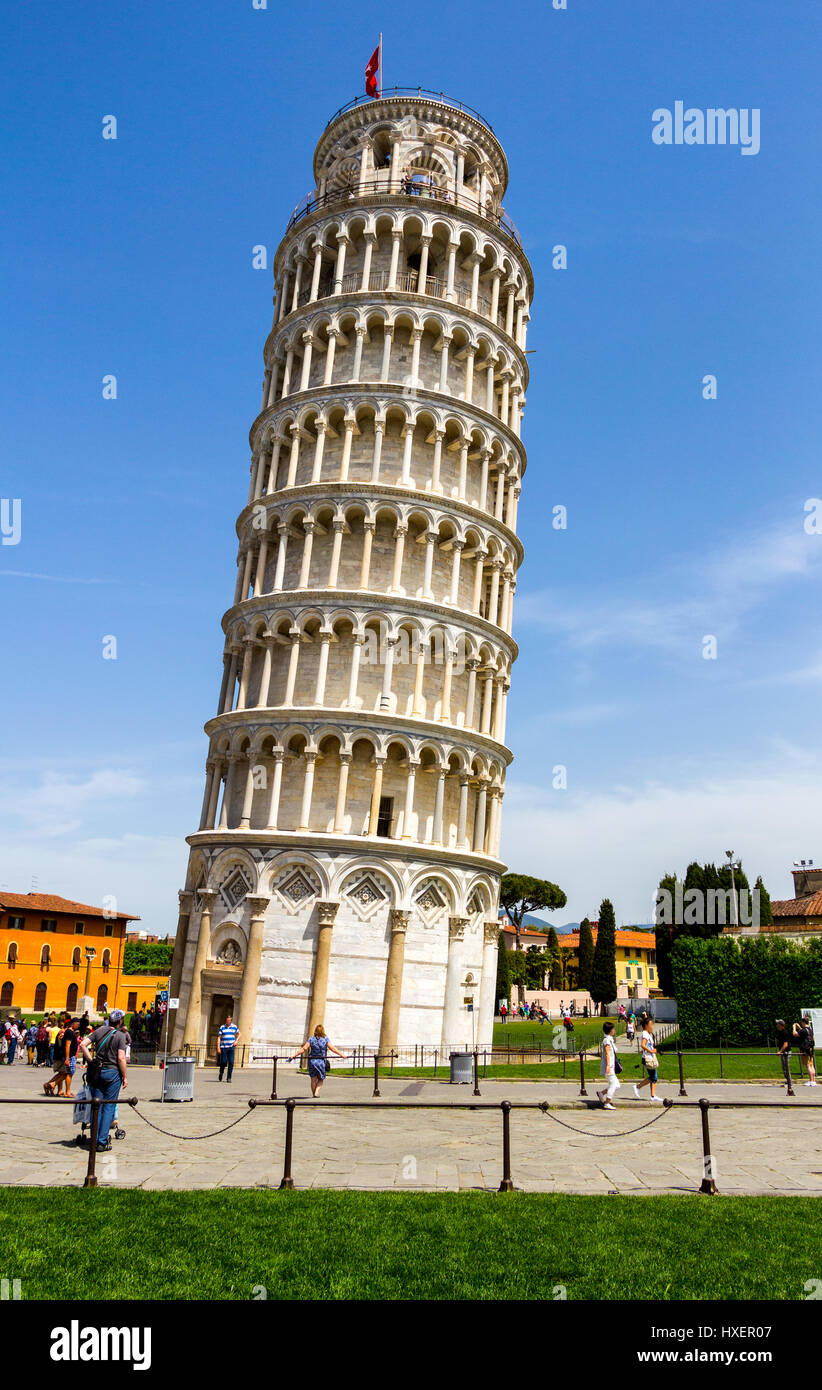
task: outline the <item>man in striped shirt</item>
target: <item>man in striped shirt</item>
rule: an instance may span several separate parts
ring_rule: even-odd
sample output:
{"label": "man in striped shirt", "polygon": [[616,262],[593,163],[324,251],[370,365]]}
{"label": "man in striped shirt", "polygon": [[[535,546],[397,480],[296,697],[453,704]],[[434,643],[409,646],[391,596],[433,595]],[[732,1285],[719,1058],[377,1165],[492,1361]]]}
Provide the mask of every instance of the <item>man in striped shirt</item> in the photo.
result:
{"label": "man in striped shirt", "polygon": [[227,1081],[231,1083],[233,1071],[236,1041],[239,1035],[239,1028],[233,1024],[232,1015],[229,1013],[223,1026],[219,1029],[218,1036],[219,1082],[223,1080],[224,1073],[227,1066],[228,1072]]}

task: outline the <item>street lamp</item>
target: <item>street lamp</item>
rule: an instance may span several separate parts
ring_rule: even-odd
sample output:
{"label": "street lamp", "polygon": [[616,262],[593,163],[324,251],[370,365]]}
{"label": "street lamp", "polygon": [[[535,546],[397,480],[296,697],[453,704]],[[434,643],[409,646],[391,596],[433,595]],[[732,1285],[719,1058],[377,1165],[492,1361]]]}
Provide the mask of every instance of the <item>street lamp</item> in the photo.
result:
{"label": "street lamp", "polygon": [[84,989],[84,997],[90,997],[90,979],[92,963],[96,957],[96,949],[92,946],[85,946],[85,952],[87,965],[86,970],[86,975]]}
{"label": "street lamp", "polygon": [[734,871],[740,868],[740,862],[734,860],[734,852],[730,850],[725,852],[731,876],[732,894],[731,913],[732,911],[732,925],[735,929],[739,927],[734,875]]}

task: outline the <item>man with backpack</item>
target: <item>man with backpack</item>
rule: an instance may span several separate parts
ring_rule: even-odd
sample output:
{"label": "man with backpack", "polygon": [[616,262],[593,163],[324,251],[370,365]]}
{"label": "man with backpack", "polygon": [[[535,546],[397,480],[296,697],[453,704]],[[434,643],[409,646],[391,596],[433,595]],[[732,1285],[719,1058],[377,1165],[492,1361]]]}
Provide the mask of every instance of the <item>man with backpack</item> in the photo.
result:
{"label": "man with backpack", "polygon": [[80,1049],[87,1063],[86,1084],[91,1091],[92,1097],[105,1102],[98,1109],[97,1152],[111,1149],[109,1134],[120,1089],[127,1087],[127,1048],[130,1040],[123,1029],[124,1013],[119,1009],[113,1009],[109,1016],[108,1024],[99,1027],[80,1042]]}

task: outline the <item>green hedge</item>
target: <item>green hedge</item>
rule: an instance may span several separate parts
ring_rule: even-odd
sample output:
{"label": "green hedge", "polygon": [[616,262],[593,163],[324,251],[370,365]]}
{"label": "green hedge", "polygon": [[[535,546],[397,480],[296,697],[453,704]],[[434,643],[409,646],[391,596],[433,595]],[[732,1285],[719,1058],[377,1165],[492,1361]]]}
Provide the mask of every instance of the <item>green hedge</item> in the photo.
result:
{"label": "green hedge", "polygon": [[123,960],[123,970],[125,974],[144,973],[160,974],[170,971],[174,947],[172,943],[129,942],[125,944]]}
{"label": "green hedge", "polygon": [[822,1007],[822,940],[812,940],[804,946],[772,936],[732,938],[721,937],[713,939],[681,938],[674,944],[671,959],[683,1044],[704,1046],[722,1039],[738,1044],[761,1043],[763,1038],[775,1035],[775,1018],[784,1018],[789,1025],[798,1020],[803,1007]]}

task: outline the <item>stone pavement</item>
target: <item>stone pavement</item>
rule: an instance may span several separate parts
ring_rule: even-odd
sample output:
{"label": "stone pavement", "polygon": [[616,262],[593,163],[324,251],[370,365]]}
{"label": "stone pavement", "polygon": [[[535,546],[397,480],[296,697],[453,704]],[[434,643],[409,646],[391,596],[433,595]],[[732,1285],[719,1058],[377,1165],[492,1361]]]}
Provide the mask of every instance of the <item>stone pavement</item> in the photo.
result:
{"label": "stone pavement", "polygon": [[[517,1190],[580,1193],[685,1193],[697,1191],[702,1178],[701,1112],[692,1107],[663,1112],[653,1125],[625,1137],[615,1137],[646,1122],[663,1109],[633,1098],[631,1085],[622,1085],[615,1113],[601,1111],[594,1096],[598,1080],[588,1081],[589,1100],[577,1099],[578,1083],[507,1081],[481,1082],[482,1101],[573,1102],[573,1109],[544,1114],[515,1108],[511,1116],[512,1175]],[[497,1190],[502,1173],[502,1121],[500,1111],[384,1110],[378,1115],[326,1106],[326,1100],[371,1100],[371,1081],[331,1075],[318,1101],[295,1110],[293,1165],[294,1186],[388,1190]],[[261,1108],[246,1114],[248,1097],[267,1098],[271,1089],[269,1068],[235,1072],[232,1084],[218,1082],[215,1068],[197,1069],[194,1102],[159,1104],[161,1077],[156,1069],[133,1067],[127,1093],[139,1096],[141,1113],[179,1138],[158,1134],[125,1105],[120,1107],[120,1123],[128,1134],[97,1160],[100,1186],[160,1189],[278,1186],[282,1173],[285,1109]],[[822,1194],[822,1090],[799,1088],[790,1108],[710,1111],[713,1170],[718,1189],[726,1194]],[[45,1102],[41,1105],[0,1107],[4,1140],[0,1157],[0,1185],[82,1185],[88,1154],[76,1145],[70,1105]],[[472,1086],[381,1078],[382,1100],[472,1101]],[[785,1088],[774,1083],[688,1083],[688,1099],[781,1101]],[[0,1098],[41,1095],[46,1072],[22,1064],[0,1068]],[[307,1077],[284,1065],[279,1072],[278,1097],[311,1097]],[[189,1139],[229,1124],[244,1115],[235,1127],[213,1138]],[[658,1093],[676,1099],[677,1085],[661,1082]]]}

